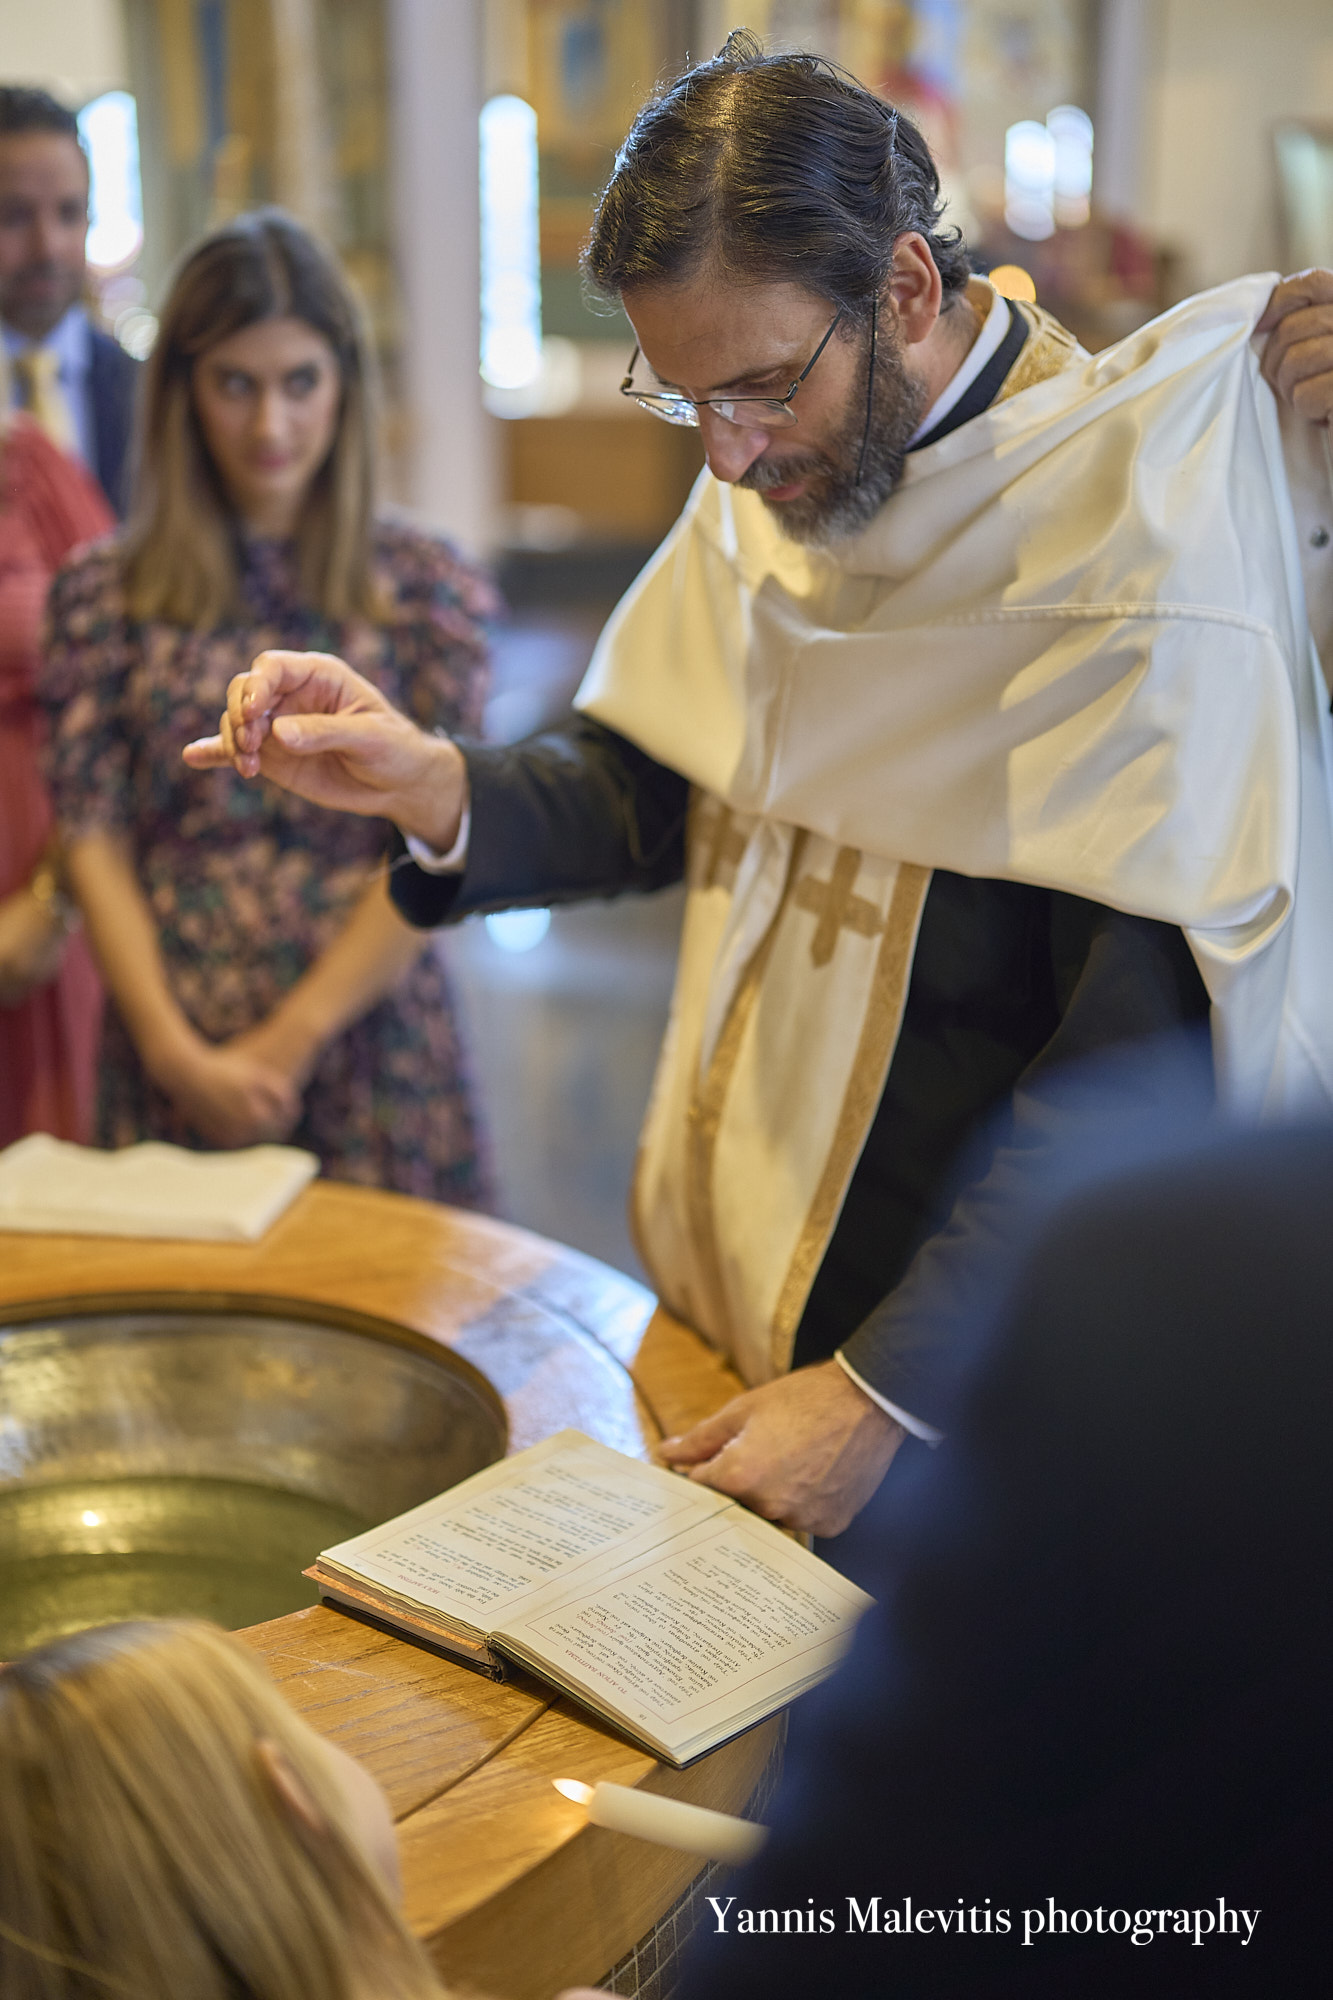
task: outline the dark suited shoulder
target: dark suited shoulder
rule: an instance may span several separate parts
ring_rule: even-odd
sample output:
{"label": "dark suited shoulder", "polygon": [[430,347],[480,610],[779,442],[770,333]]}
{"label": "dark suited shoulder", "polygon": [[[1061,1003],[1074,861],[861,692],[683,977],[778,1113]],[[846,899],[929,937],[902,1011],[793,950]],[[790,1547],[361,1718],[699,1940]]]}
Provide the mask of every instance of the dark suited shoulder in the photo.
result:
{"label": "dark suited shoulder", "polygon": [[[1323,1245],[1333,1181],[1333,1132],[1233,1136],[1191,1155],[1090,1185],[1049,1219],[977,1341],[977,1358],[949,1444],[919,1458],[912,1481],[887,1484],[857,1524],[859,1578],[878,1596],[839,1675],[798,1709],[769,1852],[725,1887],[735,1896],[725,1937],[714,1937],[682,1989],[683,2000],[783,2000],[821,1993],[1047,2000],[1312,1995],[1325,1987],[1326,1858],[1333,1827],[1327,1693],[1333,1658],[1328,1578],[1333,1560],[1333,1366]],[[1149,1936],[1052,1934],[1047,1920],[1023,1946],[1023,1911],[1047,1918],[1056,1909],[1148,1912]],[[833,1910],[837,1931],[812,1938],[737,1935],[740,1908],[806,1908]],[[1219,1900],[1259,1914],[1253,1939],[1176,1931],[1174,1912],[1200,1910],[1214,1923]],[[952,1920],[908,1933],[885,1917],[907,1899]],[[858,1929],[847,1899],[880,1904],[877,1924]]]}
{"label": "dark suited shoulder", "polygon": [[402,916],[419,927],[436,927],[472,914],[653,891],[682,879],[689,782],[592,718],[576,715],[562,725],[509,747],[462,746],[470,779],[471,825],[466,866],[460,875],[434,876],[413,864],[399,835],[391,859],[390,893]]}
{"label": "dark suited shoulder", "polygon": [[95,464],[93,469],[116,513],[123,517],[129,504],[130,453],[137,392],[142,366],[113,339],[99,329],[92,328],[89,382],[92,411]]}

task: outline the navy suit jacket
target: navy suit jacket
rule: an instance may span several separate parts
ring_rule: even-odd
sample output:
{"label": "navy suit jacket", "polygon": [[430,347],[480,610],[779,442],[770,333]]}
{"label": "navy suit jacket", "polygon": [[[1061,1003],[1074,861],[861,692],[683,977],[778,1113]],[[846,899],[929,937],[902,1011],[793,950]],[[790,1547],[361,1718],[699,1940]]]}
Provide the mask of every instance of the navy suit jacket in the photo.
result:
{"label": "navy suit jacket", "polygon": [[[1333,1130],[1227,1137],[1206,1150],[1088,1184],[1039,1229],[999,1313],[980,1338],[949,1441],[935,1454],[909,1443],[856,1528],[860,1559],[848,1567],[878,1596],[840,1673],[797,1707],[768,1851],[724,1884],[725,1935],[705,1903],[704,1935],[680,2000],[945,2000],[1124,2000],[1124,1995],[1299,2000],[1328,1990],[1328,1857],[1333,1848],[1333,1612],[1333,1316],[1326,1249],[1333,1196]],[[1241,1908],[1260,1912],[1250,1944],[1215,1923]],[[1149,1942],[1122,1935],[1116,1911],[1148,1912]],[[1201,1911],[1202,1944],[1174,1928],[1178,1909]],[[1091,1931],[1060,1933],[1058,1914],[1087,1911]],[[829,1912],[826,1929],[800,1929],[800,1914]],[[741,1911],[776,1912],[763,1931]]]}
{"label": "navy suit jacket", "polygon": [[94,463],[92,468],[116,513],[123,517],[130,500],[131,444],[137,387],[141,366],[113,339],[97,328],[93,329],[88,395],[91,403]]}

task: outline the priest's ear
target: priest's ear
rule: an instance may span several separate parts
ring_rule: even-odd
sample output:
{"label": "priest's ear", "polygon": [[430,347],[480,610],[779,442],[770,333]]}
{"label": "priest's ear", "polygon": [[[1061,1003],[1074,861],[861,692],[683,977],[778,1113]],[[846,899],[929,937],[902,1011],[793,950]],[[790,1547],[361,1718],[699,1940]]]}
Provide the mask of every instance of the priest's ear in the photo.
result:
{"label": "priest's ear", "polygon": [[908,346],[918,344],[928,337],[939,319],[943,302],[943,288],[940,274],[925,238],[916,231],[905,231],[896,241],[885,297],[892,306],[901,338]]}

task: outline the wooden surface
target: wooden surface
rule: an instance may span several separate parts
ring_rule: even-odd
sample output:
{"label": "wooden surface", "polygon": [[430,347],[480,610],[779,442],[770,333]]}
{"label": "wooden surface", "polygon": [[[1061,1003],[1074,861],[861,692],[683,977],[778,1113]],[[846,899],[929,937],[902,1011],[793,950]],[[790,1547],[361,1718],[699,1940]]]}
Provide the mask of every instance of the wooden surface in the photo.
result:
{"label": "wooden surface", "polygon": [[[768,1723],[681,1773],[662,1766],[532,1678],[498,1685],[320,1606],[245,1632],[294,1706],[316,1727],[364,1761],[387,1791],[399,1827],[408,1917],[447,1977],[503,2000],[546,2000],[564,1984],[594,1981],[647,1932],[699,1869],[691,1858],[586,1825],[583,1812],[553,1790],[554,1777],[607,1778],[735,1812],[755,1790],[779,1728]],[[636,1456],[718,1406],[742,1385],[697,1336],[662,1312],[643,1288],[599,1263],[506,1224],[398,1196],[323,1182],[310,1186],[260,1245],[243,1247],[0,1234],[0,1311],[48,1300],[139,1306],[164,1294],[222,1305],[366,1315],[393,1326],[411,1346],[446,1345],[487,1377],[505,1406],[512,1452],[568,1424]]]}

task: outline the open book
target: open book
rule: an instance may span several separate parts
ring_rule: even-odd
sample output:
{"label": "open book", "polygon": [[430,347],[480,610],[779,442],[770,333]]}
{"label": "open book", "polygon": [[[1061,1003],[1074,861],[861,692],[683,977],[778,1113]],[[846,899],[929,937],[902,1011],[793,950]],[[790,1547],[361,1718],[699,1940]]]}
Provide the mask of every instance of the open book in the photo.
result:
{"label": "open book", "polygon": [[322,1553],[309,1572],[323,1598],[501,1679],[508,1659],[536,1671],[658,1756],[681,1767],[779,1709],[831,1672],[870,1598],[784,1534],[722,1495],[566,1430],[390,1521]]}

